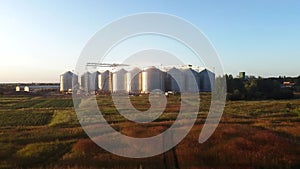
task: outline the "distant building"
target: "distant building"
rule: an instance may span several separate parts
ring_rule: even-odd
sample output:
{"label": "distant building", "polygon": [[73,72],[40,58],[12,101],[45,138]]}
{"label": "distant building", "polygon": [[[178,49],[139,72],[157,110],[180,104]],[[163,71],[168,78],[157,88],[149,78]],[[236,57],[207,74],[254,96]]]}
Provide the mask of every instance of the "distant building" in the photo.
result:
{"label": "distant building", "polygon": [[281,86],[281,88],[293,88],[295,85],[295,83],[289,82],[283,82]]}
{"label": "distant building", "polygon": [[30,88],[27,86],[24,87],[24,92],[30,92]]}
{"label": "distant building", "polygon": [[41,92],[46,91],[55,90],[59,91],[57,90],[61,87],[57,84],[46,85],[42,84],[30,84],[28,85],[20,85],[16,86],[16,92]]}
{"label": "distant building", "polygon": [[21,90],[21,86],[16,86],[16,92],[20,92]]}
{"label": "distant building", "polygon": [[242,79],[246,79],[246,73],[244,72],[239,72],[239,78]]}
{"label": "distant building", "polygon": [[125,70],[124,68],[120,68],[113,71],[107,70],[100,72],[97,71],[92,73],[86,71],[80,78],[80,86],[78,85],[78,76],[73,73],[69,71],[65,73],[60,76],[60,92],[71,92],[72,88],[72,84],[77,84],[74,88],[78,92],[85,92],[91,94],[92,91],[103,93],[115,93],[122,92],[120,93],[138,94],[142,93],[147,94],[154,92],[158,92],[162,93],[167,92],[177,93],[186,92],[210,92],[213,90],[215,81],[215,74],[209,70],[198,67],[193,67],[190,65],[183,67],[182,66],[164,67],[158,68],[153,66],[151,67],[140,69],[141,68],[136,68]]}

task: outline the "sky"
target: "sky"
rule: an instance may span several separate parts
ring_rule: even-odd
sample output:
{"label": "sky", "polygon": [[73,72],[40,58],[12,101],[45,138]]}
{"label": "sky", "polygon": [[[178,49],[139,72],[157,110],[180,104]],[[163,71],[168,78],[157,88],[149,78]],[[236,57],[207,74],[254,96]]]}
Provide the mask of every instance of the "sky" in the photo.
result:
{"label": "sky", "polygon": [[178,16],[192,23],[205,34],[215,48],[223,65],[225,73],[237,75],[239,71],[244,71],[249,75],[266,77],[275,76],[300,76],[300,0],[255,0],[235,1],[209,0],[205,1],[197,0],[184,1],[180,0],[108,0],[92,1],[66,0],[62,1],[56,0],[0,0],[0,83],[5,82],[59,82],[59,75],[69,70],[74,70],[79,56],[85,45],[92,36],[103,27],[116,19],[133,14],[147,12],[160,12]]}

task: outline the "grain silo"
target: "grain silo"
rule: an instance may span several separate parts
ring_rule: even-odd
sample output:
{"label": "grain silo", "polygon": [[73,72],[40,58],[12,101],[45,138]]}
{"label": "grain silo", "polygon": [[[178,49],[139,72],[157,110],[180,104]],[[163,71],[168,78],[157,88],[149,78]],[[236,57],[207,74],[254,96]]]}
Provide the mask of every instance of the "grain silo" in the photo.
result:
{"label": "grain silo", "polygon": [[215,78],[215,74],[212,72],[206,69],[202,70],[199,74],[200,80],[200,91],[203,92],[211,92],[213,90],[214,86]]}
{"label": "grain silo", "polygon": [[93,91],[97,91],[99,88],[99,78],[100,72],[98,71],[91,73],[90,78],[90,90]]}
{"label": "grain silo", "polygon": [[89,72],[85,72],[81,77],[81,89],[86,92],[89,92],[90,90],[90,81],[91,73]]}
{"label": "grain silo", "polygon": [[137,94],[135,93],[140,93],[142,89],[142,70],[138,68],[135,68],[131,70],[126,73],[126,85],[127,85],[126,89],[128,93],[132,93]]}
{"label": "grain silo", "polygon": [[24,86],[24,92],[30,92],[30,90],[29,86]]}
{"label": "grain silo", "polygon": [[61,75],[60,76],[60,91],[63,92],[67,92],[72,91],[72,81],[74,85],[77,85],[78,83],[78,76],[73,73],[70,71],[69,71]]}
{"label": "grain silo", "polygon": [[107,70],[103,72],[98,76],[99,78],[99,83],[100,81],[99,87],[102,92],[108,92],[112,91],[112,73],[108,70]]}
{"label": "grain silo", "polygon": [[183,70],[185,78],[185,92],[199,92],[200,82],[200,80],[199,73],[195,70],[191,68],[188,68]]}
{"label": "grain silo", "polygon": [[142,70],[142,93],[149,93],[153,90],[157,89],[163,91],[164,93],[165,89],[165,72],[161,71],[162,70],[155,68],[157,67],[151,67],[147,69],[146,68],[143,72]]}
{"label": "grain silo", "polygon": [[166,90],[169,91],[178,92],[185,91],[185,78],[184,73],[180,69],[173,67],[167,71],[166,78]]}
{"label": "grain silo", "polygon": [[16,92],[20,92],[21,91],[21,87],[20,86],[16,86]]}
{"label": "grain silo", "polygon": [[112,91],[115,92],[126,92],[126,86],[127,88],[126,81],[126,75],[127,71],[126,70],[122,68],[123,69],[116,70],[116,71],[112,73]]}

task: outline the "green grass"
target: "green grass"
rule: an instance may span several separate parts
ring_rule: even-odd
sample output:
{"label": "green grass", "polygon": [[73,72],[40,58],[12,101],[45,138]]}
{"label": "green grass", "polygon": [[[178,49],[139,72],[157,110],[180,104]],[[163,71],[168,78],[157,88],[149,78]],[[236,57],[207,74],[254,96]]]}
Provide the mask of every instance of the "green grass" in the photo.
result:
{"label": "green grass", "polygon": [[73,107],[73,103],[72,99],[55,99],[51,98],[47,99],[43,99],[37,98],[39,99],[30,99],[22,101],[15,105],[14,108],[18,109],[25,108],[66,108]]}
{"label": "green grass", "polygon": [[79,125],[76,114],[74,110],[56,110],[53,115],[52,119],[49,125],[50,126],[59,126],[61,127],[66,126],[70,126]]}
{"label": "green grass", "polygon": [[44,125],[48,124],[51,120],[53,113],[52,111],[35,111],[37,110],[31,111],[26,111],[20,110],[18,111],[14,111],[0,112],[0,127],[15,126],[37,126]]}
{"label": "green grass", "polygon": [[296,108],[298,109],[294,109],[293,112],[293,113],[297,114],[297,115],[300,119],[300,108]]}
{"label": "green grass", "polygon": [[69,151],[71,147],[70,146],[72,142],[68,141],[69,142],[64,142],[54,141],[56,142],[44,143],[35,143],[29,144],[17,151],[15,155],[17,166],[22,167],[29,167],[39,165],[49,165],[49,163],[52,163],[59,159],[62,155]]}
{"label": "green grass", "polygon": [[0,143],[4,143],[7,144],[11,143],[15,145],[22,145],[22,146],[30,143],[43,142],[49,142],[57,140],[70,140],[82,138],[86,138],[87,137],[81,127],[63,128],[59,127],[39,126],[33,127],[25,126],[23,127],[17,127],[3,128],[1,129],[0,138]]}
{"label": "green grass", "polygon": [[46,100],[33,106],[35,108],[64,108],[73,107],[73,103],[72,99],[50,99]]}

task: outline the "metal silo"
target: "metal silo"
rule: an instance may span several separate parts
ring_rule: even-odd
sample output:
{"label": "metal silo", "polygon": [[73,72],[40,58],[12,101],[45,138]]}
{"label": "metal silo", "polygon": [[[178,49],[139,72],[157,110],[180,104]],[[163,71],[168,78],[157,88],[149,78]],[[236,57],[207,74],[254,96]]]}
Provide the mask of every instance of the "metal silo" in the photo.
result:
{"label": "metal silo", "polygon": [[90,82],[91,74],[90,72],[85,72],[81,77],[81,89],[86,92],[89,92],[91,90],[91,86]]}
{"label": "metal silo", "polygon": [[60,90],[61,92],[65,92],[72,91],[72,82],[73,80],[73,84],[76,85],[78,84],[78,76],[73,73],[70,71],[69,71],[61,75],[60,76]]}
{"label": "metal silo", "polygon": [[149,67],[151,68],[145,69],[142,73],[142,92],[145,93],[149,93],[153,90],[158,89],[164,92],[165,90],[165,72],[162,71],[154,67]]}
{"label": "metal silo", "polygon": [[16,92],[20,92],[21,91],[21,87],[20,86],[16,86]]}
{"label": "metal silo", "polygon": [[29,86],[24,86],[24,92],[30,92],[30,90]]}
{"label": "metal silo", "polygon": [[211,92],[213,90],[214,86],[215,78],[215,74],[212,72],[206,69],[202,70],[199,74],[200,78],[200,91],[203,92]]}
{"label": "metal silo", "polygon": [[176,92],[181,92],[185,91],[185,78],[184,74],[181,70],[174,67],[167,71],[166,80],[166,90]]}
{"label": "metal silo", "polygon": [[127,85],[126,89],[128,93],[134,93],[136,94],[141,92],[142,88],[142,70],[138,68],[135,68],[131,70],[126,73],[126,85]]}
{"label": "metal silo", "polygon": [[108,70],[107,70],[103,72],[98,76],[99,78],[99,82],[100,82],[99,86],[101,91],[104,92],[110,92],[112,88],[112,75],[110,71]]}
{"label": "metal silo", "polygon": [[200,82],[200,80],[199,73],[195,70],[191,68],[187,68],[189,69],[184,69],[185,83],[185,92],[199,92]]}
{"label": "metal silo", "polygon": [[96,72],[91,73],[90,78],[90,90],[93,91],[97,91],[99,88],[99,78],[100,72],[96,71]]}
{"label": "metal silo", "polygon": [[126,84],[126,75],[127,71],[126,70],[122,68],[123,69],[120,69],[112,73],[112,91],[115,92],[125,92],[126,90],[127,85]]}

